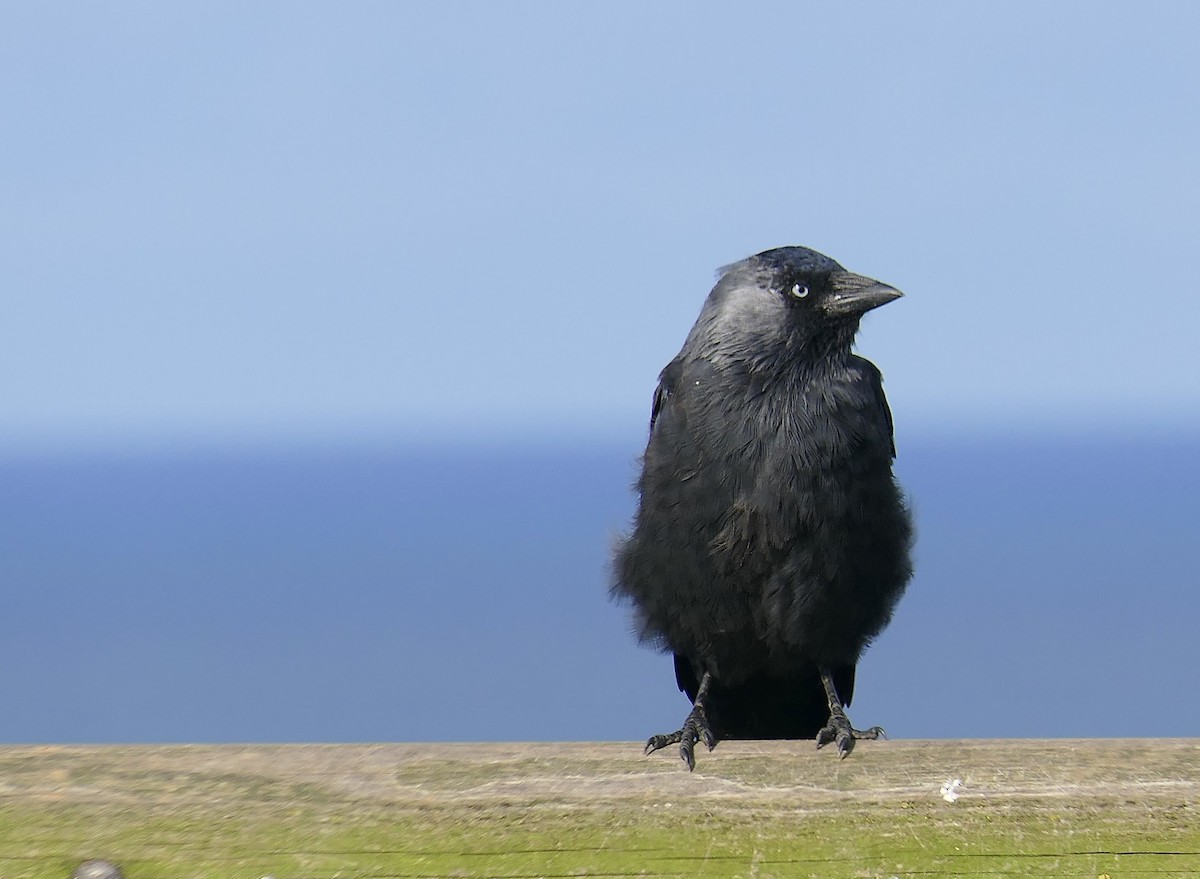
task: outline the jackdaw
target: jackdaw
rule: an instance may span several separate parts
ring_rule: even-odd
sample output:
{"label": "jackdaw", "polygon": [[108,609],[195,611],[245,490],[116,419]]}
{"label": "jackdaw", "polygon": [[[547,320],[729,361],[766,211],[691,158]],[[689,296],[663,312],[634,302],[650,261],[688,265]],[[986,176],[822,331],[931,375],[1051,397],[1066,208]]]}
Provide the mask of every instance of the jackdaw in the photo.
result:
{"label": "jackdaw", "polygon": [[892,474],[893,427],[878,368],[850,351],[863,313],[902,296],[895,288],[847,271],[833,259],[803,247],[783,247],[758,254],[722,270],[679,354],[661,372],[653,403],[633,529],[614,549],[612,595],[633,603],[639,640],[674,654],[676,681],[694,705],[680,731],[649,738],[646,754],[675,743],[690,770],[698,739],[711,750],[722,738],[815,738],[818,748],[833,741],[844,759],[858,738],[879,738],[882,729],[855,730],[845,712],[853,693],[856,664],[865,647],[886,627],[911,575],[912,524],[904,498]]}

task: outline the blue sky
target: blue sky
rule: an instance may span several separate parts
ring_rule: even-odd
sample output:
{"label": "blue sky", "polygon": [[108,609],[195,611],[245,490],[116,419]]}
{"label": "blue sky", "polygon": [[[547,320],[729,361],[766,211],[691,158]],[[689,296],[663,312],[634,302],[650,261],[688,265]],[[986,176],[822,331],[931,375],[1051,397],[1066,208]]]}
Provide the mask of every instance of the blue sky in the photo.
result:
{"label": "blue sky", "polygon": [[1200,309],[1191,261],[1200,219],[1200,62],[1192,48],[1200,11],[1188,3],[928,4],[613,4],[44,4],[9,5],[0,15],[0,109],[10,124],[0,147],[0,251],[6,302],[0,329],[0,434],[10,447],[400,433],[475,437],[589,433],[642,423],[655,374],[677,349],[720,265],[774,245],[805,243],[905,290],[909,298],[869,319],[859,346],[883,367],[902,426],[931,431],[984,427],[1137,429],[1194,420],[1200,389],[1191,358]]}
{"label": "blue sky", "polygon": [[[101,6],[47,2],[0,9],[0,463],[0,583],[10,596],[0,660],[0,701],[21,707],[0,728],[0,740],[343,740],[395,738],[637,738],[682,719],[668,660],[635,647],[624,611],[605,602],[605,548],[632,512],[631,484],[657,373],[678,349],[720,266],[773,245],[807,244],[908,294],[866,320],[858,348],[883,368],[920,533],[917,578],[893,625],[864,660],[853,717],[908,735],[1194,735],[1200,714],[1181,699],[1200,659],[1191,637],[1200,392],[1194,354],[1200,309],[1194,266],[1200,227],[1200,7],[1187,3],[826,4],[116,3]],[[1145,681],[1154,713],[1122,711]],[[488,686],[498,666],[518,693]]]}

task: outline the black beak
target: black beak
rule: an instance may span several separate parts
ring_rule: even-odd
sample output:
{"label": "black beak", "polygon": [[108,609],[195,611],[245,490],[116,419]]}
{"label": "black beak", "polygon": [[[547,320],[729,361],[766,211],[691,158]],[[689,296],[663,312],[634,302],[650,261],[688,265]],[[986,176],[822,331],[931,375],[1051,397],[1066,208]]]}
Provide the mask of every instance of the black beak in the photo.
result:
{"label": "black beak", "polygon": [[822,303],[823,309],[829,315],[842,317],[861,314],[899,298],[903,295],[900,291],[890,286],[867,277],[844,271],[833,273],[831,280],[831,290]]}

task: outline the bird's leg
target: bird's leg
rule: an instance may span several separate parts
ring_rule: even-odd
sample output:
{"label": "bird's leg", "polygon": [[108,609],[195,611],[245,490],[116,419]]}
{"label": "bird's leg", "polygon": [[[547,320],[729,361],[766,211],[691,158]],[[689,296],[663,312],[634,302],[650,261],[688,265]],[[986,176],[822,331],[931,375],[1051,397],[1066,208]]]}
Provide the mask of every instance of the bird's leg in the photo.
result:
{"label": "bird's leg", "polygon": [[706,715],[705,706],[712,679],[711,673],[706,671],[702,677],[693,703],[693,707],[681,729],[669,734],[661,734],[650,737],[645,747],[645,753],[649,754],[671,744],[680,743],[679,751],[681,759],[687,764],[690,772],[695,767],[694,746],[701,739],[710,751],[717,745],[717,739],[709,725]]}
{"label": "bird's leg", "polygon": [[823,666],[820,670],[821,679],[827,696],[830,714],[829,722],[817,733],[816,742],[818,749],[831,742],[836,742],[840,758],[844,759],[853,750],[855,739],[877,739],[886,736],[884,731],[879,725],[863,731],[854,729],[850,724],[828,668]]}

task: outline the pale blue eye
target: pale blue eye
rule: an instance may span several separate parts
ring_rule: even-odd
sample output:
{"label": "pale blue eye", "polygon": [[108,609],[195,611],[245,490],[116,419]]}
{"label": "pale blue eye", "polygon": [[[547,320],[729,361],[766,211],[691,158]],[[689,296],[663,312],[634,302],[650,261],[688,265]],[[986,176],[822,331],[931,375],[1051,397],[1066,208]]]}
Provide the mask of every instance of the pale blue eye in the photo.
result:
{"label": "pale blue eye", "polygon": [[809,295],[809,290],[807,286],[797,283],[791,288],[790,295],[801,300]]}

